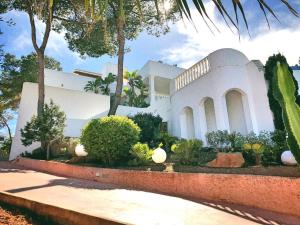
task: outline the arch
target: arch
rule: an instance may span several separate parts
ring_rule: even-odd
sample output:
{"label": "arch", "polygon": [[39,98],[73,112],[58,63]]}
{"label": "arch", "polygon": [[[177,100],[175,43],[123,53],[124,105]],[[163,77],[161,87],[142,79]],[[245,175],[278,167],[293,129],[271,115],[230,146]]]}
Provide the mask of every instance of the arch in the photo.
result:
{"label": "arch", "polygon": [[217,130],[216,118],[215,111],[214,102],[212,98],[208,97],[204,99],[203,103],[205,115],[206,125],[206,130],[207,132],[211,132]]}
{"label": "arch", "polygon": [[250,116],[249,107],[246,93],[238,89],[232,89],[228,91],[227,91],[225,95],[227,111],[228,116],[229,128],[230,132],[237,131],[235,132],[239,132],[242,134],[247,134],[250,129],[250,125],[251,121]]}
{"label": "arch", "polygon": [[187,139],[191,139],[195,138],[195,134],[194,121],[193,109],[191,107],[187,106],[185,107],[184,107],[180,114],[180,136],[183,138]]}

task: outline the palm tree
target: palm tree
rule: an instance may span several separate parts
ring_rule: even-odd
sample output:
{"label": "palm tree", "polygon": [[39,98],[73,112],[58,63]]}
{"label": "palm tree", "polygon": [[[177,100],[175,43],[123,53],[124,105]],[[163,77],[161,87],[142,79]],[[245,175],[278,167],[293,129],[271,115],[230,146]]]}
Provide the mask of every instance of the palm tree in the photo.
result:
{"label": "palm tree", "polygon": [[109,85],[116,81],[116,75],[109,73],[108,76],[103,79],[104,78],[100,77],[97,78],[93,81],[88,81],[88,82],[84,88],[85,91],[90,91],[95,93],[96,94],[100,93],[101,90],[101,94],[106,95],[110,95],[110,90]]}
{"label": "palm tree", "polygon": [[[139,10],[138,17],[143,21],[145,12],[142,9],[141,4],[145,2],[144,0],[124,1],[126,0],[108,0],[104,1],[84,0],[87,15],[90,15],[89,19],[102,22],[107,20],[107,9],[112,6],[116,14],[114,17],[114,21],[116,25],[116,32],[118,48],[117,50],[118,60],[118,69],[117,82],[115,94],[115,97],[112,103],[108,114],[111,115],[115,114],[118,106],[121,100],[121,97],[123,85],[123,74],[125,47],[125,36],[126,20],[125,3],[135,5]],[[235,19],[228,13],[229,7],[224,4],[225,0],[211,0],[222,17],[228,26],[233,25],[239,32],[239,18],[238,13],[240,12],[246,27],[248,31],[248,24],[241,0],[232,0],[232,6],[234,10],[234,15]],[[203,0],[195,0],[191,1],[185,0],[169,0],[168,2],[171,6],[171,8],[177,8],[181,18],[185,17],[192,21],[191,8],[193,5],[197,10],[203,19],[208,25],[207,20],[208,20],[214,25],[208,14]],[[155,3],[157,14],[157,18],[162,22],[164,17],[169,13],[164,6],[164,0],[148,0],[146,4]],[[265,18],[268,25],[269,23],[267,13],[269,13],[278,20],[277,16],[271,7],[263,0],[256,0],[257,3]],[[297,11],[289,4],[287,0],[278,0],[281,4],[285,5],[292,14],[298,17],[299,15]]]}
{"label": "palm tree", "polygon": [[88,81],[88,82],[84,88],[84,89],[87,93],[87,91],[95,92],[93,93],[98,94],[100,91],[100,86],[102,78],[100,77],[98,78],[97,78],[93,81]]}
{"label": "palm tree", "polygon": [[[147,92],[147,88],[143,81],[141,76],[139,74],[138,76],[138,71],[128,72],[127,70],[124,75],[124,78],[128,80],[128,83],[129,87],[124,88],[124,91],[128,98],[128,105],[131,106],[139,107],[143,107],[147,106],[145,100],[148,96],[146,92]],[[139,92],[139,94],[136,93],[137,89]]]}
{"label": "palm tree", "polygon": [[110,95],[110,90],[109,85],[115,82],[116,80],[116,75],[115,75],[111,73],[109,73],[108,76],[103,79],[101,78],[102,80],[100,86],[100,88],[102,92],[102,94],[106,95]]}

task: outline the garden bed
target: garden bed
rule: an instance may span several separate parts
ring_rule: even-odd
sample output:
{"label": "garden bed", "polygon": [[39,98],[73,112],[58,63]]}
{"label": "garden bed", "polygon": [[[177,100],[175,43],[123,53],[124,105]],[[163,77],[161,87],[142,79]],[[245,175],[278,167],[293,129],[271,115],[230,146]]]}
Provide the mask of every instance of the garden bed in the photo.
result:
{"label": "garden bed", "polygon": [[[215,168],[203,166],[194,166],[178,165],[174,165],[174,172],[191,173],[201,173],[224,174],[240,174],[257,175],[270,176],[293,177],[300,177],[300,166],[270,166],[266,167],[262,166],[253,166],[238,168]],[[142,166],[128,167],[130,166],[110,167],[109,168],[112,169],[136,170],[145,171],[163,171],[166,167],[163,165],[157,165],[153,164],[155,165]],[[108,168],[98,164],[94,163],[69,163],[65,161],[57,160],[60,162],[73,165],[80,166],[84,166],[102,168]]]}
{"label": "garden bed", "polygon": [[46,217],[39,216],[27,210],[14,207],[6,204],[0,203],[0,224],[7,225],[51,225],[49,224],[54,225],[58,223],[55,223],[55,222],[45,218]]}

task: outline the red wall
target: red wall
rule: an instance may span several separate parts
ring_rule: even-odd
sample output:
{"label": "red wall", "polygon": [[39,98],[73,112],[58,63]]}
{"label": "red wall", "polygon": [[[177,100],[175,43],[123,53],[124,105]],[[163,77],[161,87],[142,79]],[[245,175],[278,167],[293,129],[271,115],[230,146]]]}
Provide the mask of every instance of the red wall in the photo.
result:
{"label": "red wall", "polygon": [[220,174],[186,173],[176,173],[154,172],[125,170],[75,166],[56,162],[52,162],[22,158],[17,158],[16,164],[39,171],[47,172],[52,174],[70,177],[97,181],[105,183],[116,184],[122,186],[167,194],[195,199],[201,199],[226,202],[255,207],[296,216],[300,216],[300,178],[295,178],[268,176]]}

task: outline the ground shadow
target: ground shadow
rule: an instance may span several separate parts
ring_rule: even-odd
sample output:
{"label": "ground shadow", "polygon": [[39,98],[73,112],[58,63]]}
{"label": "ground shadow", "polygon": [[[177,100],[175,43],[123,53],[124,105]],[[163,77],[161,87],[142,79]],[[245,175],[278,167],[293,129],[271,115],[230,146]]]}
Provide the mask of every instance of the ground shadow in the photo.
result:
{"label": "ground shadow", "polygon": [[[54,179],[50,180],[47,184],[41,185],[31,186],[20,188],[5,190],[5,192],[13,193],[17,193],[32,190],[38,189],[55,186],[63,186],[75,188],[88,189],[107,190],[122,189],[124,189],[119,186],[90,181],[74,179],[70,178],[57,178],[59,179]],[[129,190],[131,190],[128,188],[123,188]]]}

